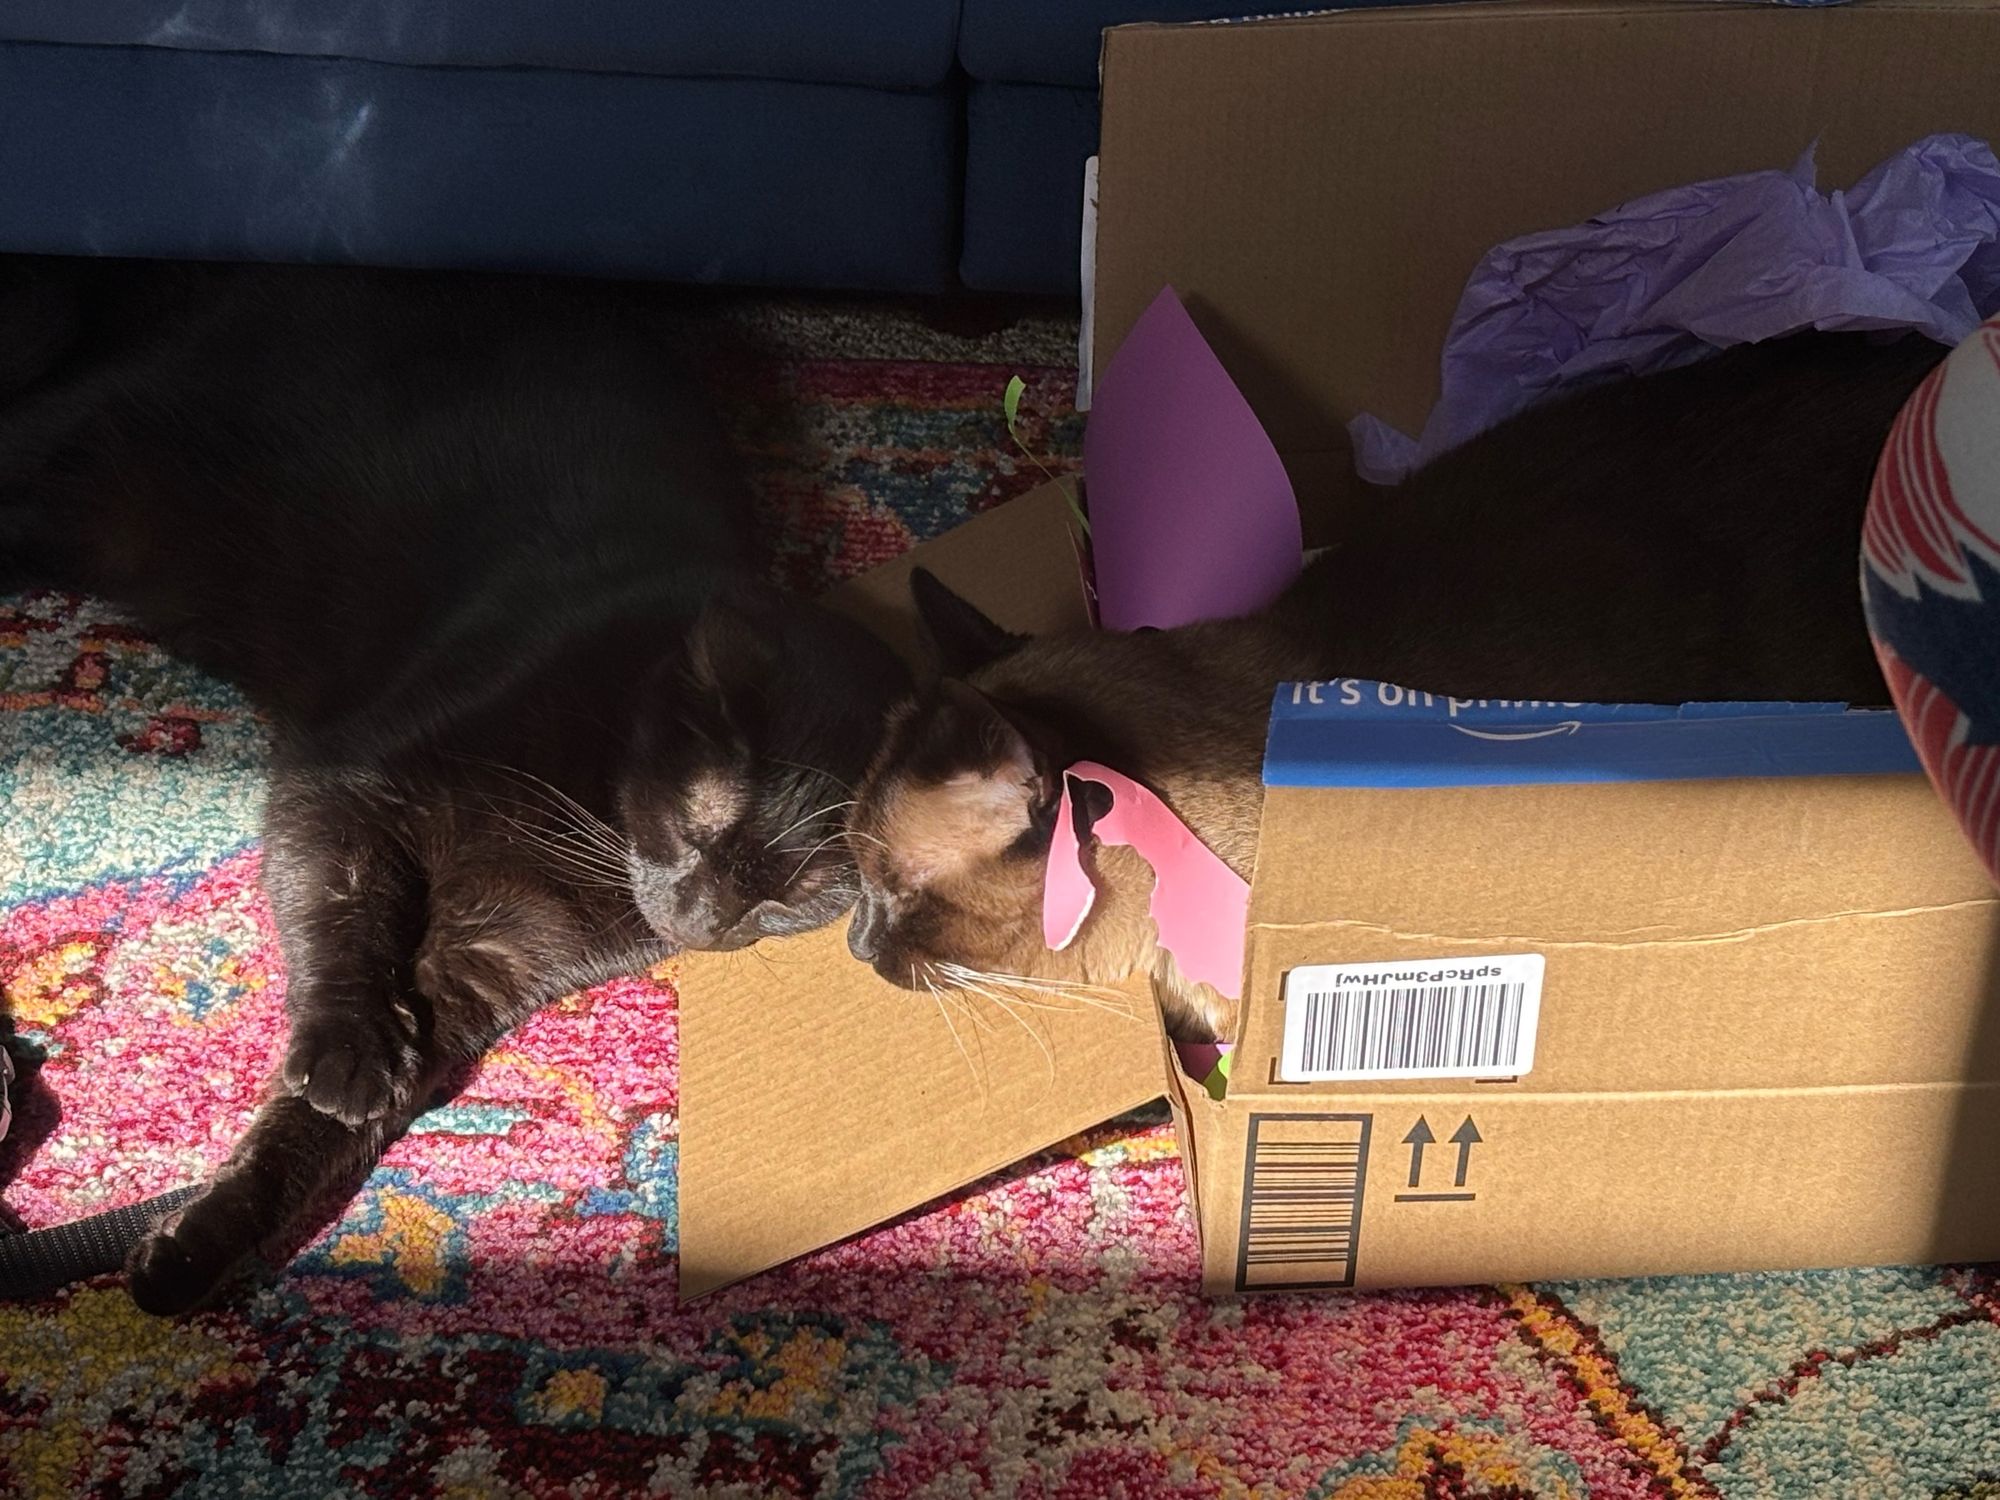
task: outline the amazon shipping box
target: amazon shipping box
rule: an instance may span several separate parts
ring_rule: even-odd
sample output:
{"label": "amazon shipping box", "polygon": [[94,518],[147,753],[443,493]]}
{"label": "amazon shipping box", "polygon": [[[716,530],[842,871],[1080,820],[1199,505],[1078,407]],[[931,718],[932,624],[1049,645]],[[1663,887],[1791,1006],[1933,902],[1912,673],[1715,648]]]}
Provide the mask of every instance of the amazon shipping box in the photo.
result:
{"label": "amazon shipping box", "polygon": [[[693,956],[681,968],[681,1290],[695,1297],[917,1207],[1164,1093],[1173,1105],[1211,1291],[1371,1287],[2000,1257],[2000,902],[1889,716],[1734,706],[1681,712],[1432,700],[1392,685],[1286,684],[1274,702],[1260,848],[1250,897],[1242,1021],[1226,1080],[1198,1081],[1162,1039],[1141,981],[1124,1010],[1079,1007],[973,1031],[851,960],[840,928],[766,946],[767,963]],[[1342,508],[1359,502],[1344,424],[1366,410],[1414,431],[1437,396],[1438,351],[1464,279],[1489,246],[1675,184],[1789,163],[1816,140],[1821,183],[1837,187],[1916,138],[1947,129],[2000,140],[2000,6],[1985,0],[1872,0],[1828,10],[1647,0],[1500,1],[1229,24],[1117,28],[1105,37],[1102,140],[1087,249],[1086,372],[1100,370],[1162,288],[1173,287],[1272,438],[1304,504],[1307,540],[1338,545]],[[917,654],[905,580],[920,561],[1012,629],[1041,632],[1086,623],[1067,501],[1048,487],[977,519],[841,590],[842,605]]]}

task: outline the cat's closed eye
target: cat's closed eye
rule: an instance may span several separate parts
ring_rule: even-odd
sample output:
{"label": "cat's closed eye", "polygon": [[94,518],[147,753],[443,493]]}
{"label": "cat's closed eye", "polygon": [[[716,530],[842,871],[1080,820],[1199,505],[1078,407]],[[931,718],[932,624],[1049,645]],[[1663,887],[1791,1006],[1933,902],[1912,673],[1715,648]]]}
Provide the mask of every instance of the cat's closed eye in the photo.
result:
{"label": "cat's closed eye", "polygon": [[[648,836],[635,841],[630,862],[633,899],[654,931],[678,948],[735,949],[758,939],[816,927],[836,918],[853,897],[853,869],[842,843],[832,781],[813,777],[795,795],[824,797],[798,818],[784,819],[794,801],[764,792],[764,815],[721,829],[668,831],[666,814]],[[648,818],[642,799],[630,799],[626,816],[642,823]]]}
{"label": "cat's closed eye", "polygon": [[641,736],[619,789],[621,815],[631,842],[631,884],[636,905],[654,932],[678,948],[727,949],[828,924],[848,909],[858,884],[842,829],[852,791],[877,747],[889,709],[908,686],[907,671],[873,636],[820,609],[764,591],[738,590],[710,607],[694,635],[689,673],[672,683],[671,703],[649,710],[673,727]]}

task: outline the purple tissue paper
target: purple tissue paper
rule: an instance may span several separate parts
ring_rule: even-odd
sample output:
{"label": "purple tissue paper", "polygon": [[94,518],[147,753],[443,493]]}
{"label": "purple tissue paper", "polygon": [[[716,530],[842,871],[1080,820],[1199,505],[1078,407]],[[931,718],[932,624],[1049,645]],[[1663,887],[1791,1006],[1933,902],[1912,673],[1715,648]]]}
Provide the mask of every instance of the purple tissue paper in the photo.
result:
{"label": "purple tissue paper", "polygon": [[1603,376],[1646,373],[1699,359],[1717,349],[1803,331],[1913,330],[1952,346],[2000,307],[2000,164],[1986,141],[1943,133],[1924,139],[1884,161],[1847,192],[1818,192],[1810,147],[1790,171],[1763,171],[1675,188],[1630,201],[1577,226],[1523,236],[1489,251],[1466,285],[1444,345],[1440,398],[1416,440],[1365,413],[1349,424],[1359,476],[1376,484],[1396,483],[1425,462],[1557,391]]}

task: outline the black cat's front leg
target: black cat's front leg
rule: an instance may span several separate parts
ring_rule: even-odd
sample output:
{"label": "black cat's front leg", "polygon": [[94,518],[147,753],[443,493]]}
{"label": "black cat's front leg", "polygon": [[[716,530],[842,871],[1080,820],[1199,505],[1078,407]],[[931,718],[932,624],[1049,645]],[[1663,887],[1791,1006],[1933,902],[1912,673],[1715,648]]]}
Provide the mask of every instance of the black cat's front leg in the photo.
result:
{"label": "black cat's front leg", "polygon": [[431,1016],[412,986],[412,961],[424,927],[424,884],[407,844],[404,806],[387,780],[366,771],[293,769],[276,773],[268,806],[262,880],[273,910],[286,962],[290,1037],[282,1071],[283,1086],[306,1103],[349,1127],[382,1120],[408,1106],[430,1057]]}
{"label": "black cat's front leg", "polygon": [[246,1261],[272,1240],[292,1230],[334,1185],[365,1172],[379,1157],[387,1142],[408,1125],[407,1117],[349,1126],[280,1088],[260,1109],[248,1132],[200,1196],[169,1217],[132,1251],[126,1262],[131,1295],[141,1310],[160,1315],[179,1314],[201,1305]]}
{"label": "black cat's front leg", "polygon": [[[133,1298],[143,1310],[163,1314],[182,1312],[207,1301],[236,1267],[263,1247],[297,1231],[331,1191],[360,1177],[462,1066],[478,1059],[515,1024],[567,989],[622,968],[607,957],[585,962],[590,936],[564,897],[532,880],[461,870],[447,873],[430,887],[425,931],[413,964],[412,1007],[435,1020],[410,1099],[382,1117],[351,1124],[315,1107],[280,1079],[244,1138],[203,1193],[136,1248],[127,1262]],[[648,956],[643,941],[629,950],[635,960]]]}

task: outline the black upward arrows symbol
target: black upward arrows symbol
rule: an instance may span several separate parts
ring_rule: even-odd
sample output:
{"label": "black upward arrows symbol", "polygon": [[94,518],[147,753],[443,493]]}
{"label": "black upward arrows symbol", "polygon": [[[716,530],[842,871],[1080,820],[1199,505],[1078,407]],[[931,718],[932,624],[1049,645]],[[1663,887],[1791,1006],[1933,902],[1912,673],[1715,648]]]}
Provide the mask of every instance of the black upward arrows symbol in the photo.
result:
{"label": "black upward arrows symbol", "polygon": [[1470,1156],[1473,1145],[1480,1143],[1483,1139],[1469,1115],[1449,1139],[1459,1147],[1453,1186],[1463,1187],[1466,1182]]}
{"label": "black upward arrows symbol", "polygon": [[1411,1153],[1408,1186],[1414,1189],[1420,1185],[1423,1154],[1426,1146],[1435,1142],[1435,1138],[1425,1118],[1421,1117],[1403,1139],[1404,1143],[1410,1145]]}
{"label": "black upward arrows symbol", "polygon": [[[1437,1140],[1425,1117],[1421,1116],[1402,1140],[1411,1150],[1408,1186],[1414,1189],[1420,1185],[1425,1148]],[[1469,1114],[1448,1139],[1458,1147],[1453,1186],[1465,1187],[1472,1147],[1484,1140]]]}

